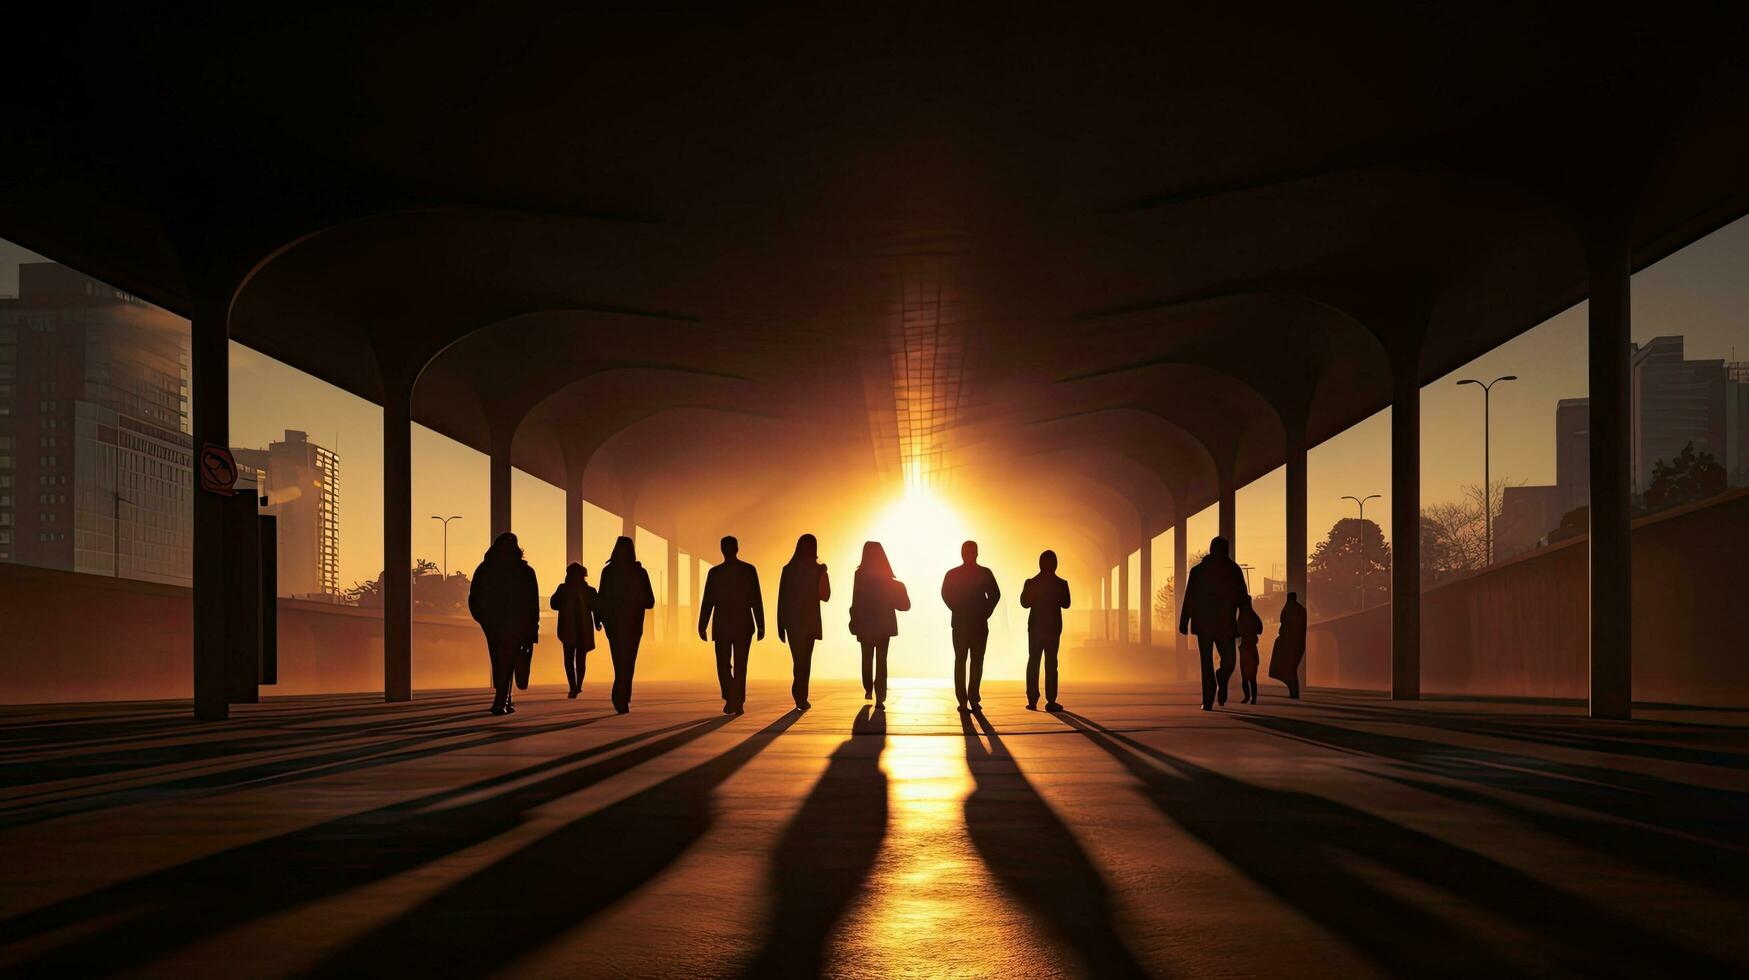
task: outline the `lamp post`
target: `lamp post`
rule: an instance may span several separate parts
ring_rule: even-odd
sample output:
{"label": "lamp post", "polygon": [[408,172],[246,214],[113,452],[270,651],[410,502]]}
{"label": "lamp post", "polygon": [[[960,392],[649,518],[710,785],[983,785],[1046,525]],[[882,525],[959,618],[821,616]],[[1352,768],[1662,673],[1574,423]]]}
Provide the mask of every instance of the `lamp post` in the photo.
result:
{"label": "lamp post", "polygon": [[434,515],[430,519],[439,520],[443,527],[443,574],[446,582],[448,578],[447,567],[447,531],[449,522],[454,520],[461,519],[460,515],[451,516],[446,518]]}
{"label": "lamp post", "polygon": [[1383,495],[1374,493],[1361,497],[1350,495],[1345,495],[1340,499],[1351,500],[1357,503],[1359,511],[1358,519],[1359,523],[1358,533],[1360,542],[1362,566],[1358,585],[1360,610],[1364,612],[1366,595],[1365,588],[1368,568],[1364,534],[1364,509],[1365,503],[1373,499],[1379,499]]}
{"label": "lamp post", "polygon": [[1482,501],[1484,509],[1485,538],[1484,545],[1484,567],[1491,565],[1493,560],[1492,539],[1492,505],[1490,460],[1491,452],[1490,400],[1492,386],[1501,382],[1518,380],[1515,375],[1505,375],[1486,383],[1473,379],[1459,380],[1458,385],[1478,385],[1484,392],[1484,479]]}

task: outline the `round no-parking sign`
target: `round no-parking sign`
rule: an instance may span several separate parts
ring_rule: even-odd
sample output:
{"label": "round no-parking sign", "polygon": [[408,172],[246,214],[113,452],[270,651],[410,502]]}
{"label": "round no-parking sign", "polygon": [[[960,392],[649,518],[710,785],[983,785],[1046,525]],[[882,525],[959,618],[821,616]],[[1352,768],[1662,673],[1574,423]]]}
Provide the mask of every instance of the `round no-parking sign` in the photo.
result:
{"label": "round no-parking sign", "polygon": [[229,449],[209,444],[202,447],[199,457],[197,467],[201,489],[211,493],[228,496],[233,495],[238,475],[237,466],[233,455]]}

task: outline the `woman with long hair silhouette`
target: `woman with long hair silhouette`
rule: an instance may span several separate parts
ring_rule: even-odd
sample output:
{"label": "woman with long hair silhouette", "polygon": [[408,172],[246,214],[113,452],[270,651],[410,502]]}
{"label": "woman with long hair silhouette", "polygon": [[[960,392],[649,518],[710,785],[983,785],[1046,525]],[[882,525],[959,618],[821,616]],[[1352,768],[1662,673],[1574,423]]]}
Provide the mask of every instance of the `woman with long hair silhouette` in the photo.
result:
{"label": "woman with long hair silhouette", "polygon": [[788,641],[793,661],[792,695],[798,710],[806,710],[811,706],[808,698],[813,648],[822,635],[820,604],[830,599],[830,584],[826,566],[818,561],[817,541],[813,533],[799,536],[792,559],[783,568],[780,581],[776,620],[779,641]]}
{"label": "woman with long hair silhouette", "polygon": [[615,674],[611,698],[615,708],[621,714],[628,712],[637,655],[642,636],[645,611],[654,608],[655,600],[648,573],[636,559],[634,541],[629,537],[621,535],[616,541],[608,561],[602,570],[598,595],[599,611],[597,615],[607,640]]}
{"label": "woman with long hair silhouette", "polygon": [[873,698],[878,706],[884,704],[887,691],[887,660],[890,641],[897,633],[897,612],[909,610],[910,602],[905,586],[895,578],[884,548],[879,542],[869,541],[864,544],[861,562],[854,576],[852,605],[850,611],[850,631],[857,637],[861,647],[862,676],[866,699]]}

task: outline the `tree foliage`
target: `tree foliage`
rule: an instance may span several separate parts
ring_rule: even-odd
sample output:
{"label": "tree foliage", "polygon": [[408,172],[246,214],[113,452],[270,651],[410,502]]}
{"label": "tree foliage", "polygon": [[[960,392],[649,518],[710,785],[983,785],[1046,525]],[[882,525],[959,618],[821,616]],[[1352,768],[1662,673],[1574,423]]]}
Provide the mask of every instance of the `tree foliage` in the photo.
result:
{"label": "tree foliage", "polygon": [[[436,563],[426,559],[417,559],[411,571],[411,594],[414,611],[450,615],[465,614],[467,610],[467,598],[471,584],[467,574],[457,572],[445,577]],[[384,608],[383,577],[380,573],[376,579],[366,582],[357,582],[341,594],[347,601],[362,608]]]}
{"label": "tree foliage", "polygon": [[1651,483],[1643,495],[1644,507],[1650,511],[1662,510],[1719,495],[1727,490],[1727,474],[1710,453],[1696,451],[1692,441],[1686,444],[1674,461],[1659,460],[1654,463]]}
{"label": "tree foliage", "polygon": [[1309,606],[1314,616],[1320,618],[1356,611],[1364,605],[1369,607],[1389,602],[1391,550],[1376,522],[1344,517],[1332,526],[1325,539],[1315,546],[1307,564]]}

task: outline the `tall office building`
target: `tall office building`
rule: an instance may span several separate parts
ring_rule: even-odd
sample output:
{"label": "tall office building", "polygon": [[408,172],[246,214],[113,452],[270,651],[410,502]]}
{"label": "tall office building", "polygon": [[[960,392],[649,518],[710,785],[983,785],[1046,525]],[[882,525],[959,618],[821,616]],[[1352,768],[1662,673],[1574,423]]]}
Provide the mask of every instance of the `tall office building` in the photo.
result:
{"label": "tall office building", "polygon": [[38,261],[20,265],[17,298],[0,298],[0,560],[85,572],[187,585],[191,580],[192,443],[189,433],[189,336],[186,322],[140,299],[59,264]]}
{"label": "tall office building", "polygon": [[265,450],[235,450],[240,470],[255,473],[259,493],[267,499],[262,513],[277,516],[278,537],[278,588],[281,595],[315,598],[333,598],[339,595],[338,547],[339,465],[336,453],[309,441],[305,432],[286,429],[284,440],[271,443]]}
{"label": "tall office building", "polygon": [[1726,367],[1725,394],[1725,450],[1719,462],[1725,467],[1730,485],[1739,486],[1749,484],[1749,362],[1727,362]]}
{"label": "tall office building", "polygon": [[1632,413],[1632,460],[1635,494],[1643,494],[1651,484],[1655,463],[1675,459],[1689,442],[1698,451],[1712,453],[1723,465],[1726,457],[1725,366],[1723,359],[1689,360],[1684,357],[1684,337],[1663,335],[1633,349],[1631,365]]}
{"label": "tall office building", "polygon": [[1589,469],[1589,398],[1571,398],[1558,401],[1556,412],[1556,481],[1557,495],[1563,514],[1580,507],[1588,506],[1590,498]]}

